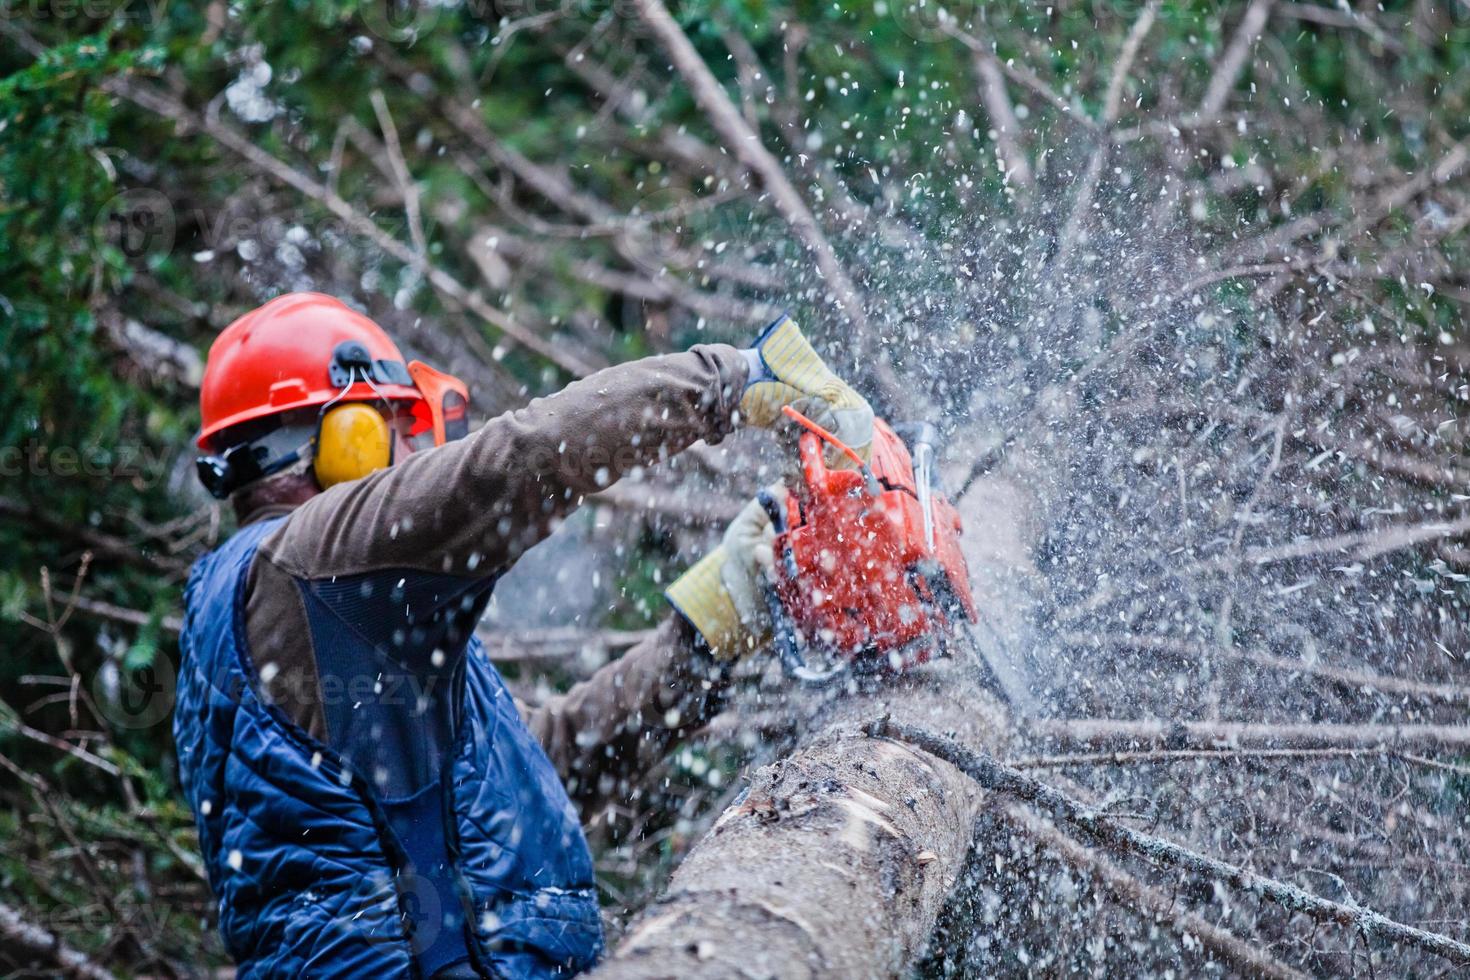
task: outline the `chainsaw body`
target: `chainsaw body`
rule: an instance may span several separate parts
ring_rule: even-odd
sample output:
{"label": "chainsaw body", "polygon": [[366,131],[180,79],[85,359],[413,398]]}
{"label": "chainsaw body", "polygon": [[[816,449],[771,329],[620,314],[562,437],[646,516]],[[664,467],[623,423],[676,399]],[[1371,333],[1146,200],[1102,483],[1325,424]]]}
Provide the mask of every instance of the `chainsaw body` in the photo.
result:
{"label": "chainsaw body", "polygon": [[[809,431],[799,441],[802,482],[788,493],[784,525],[777,524],[772,612],[776,622],[778,647],[789,672],[803,680],[821,681],[848,669],[899,671],[925,662],[938,653],[958,620],[974,622],[976,615],[965,562],[959,546],[961,519],[932,478],[932,440],[916,443],[915,455],[889,425],[877,419],[867,472],[827,467],[822,438]],[[825,671],[811,667],[809,653],[830,665]]]}

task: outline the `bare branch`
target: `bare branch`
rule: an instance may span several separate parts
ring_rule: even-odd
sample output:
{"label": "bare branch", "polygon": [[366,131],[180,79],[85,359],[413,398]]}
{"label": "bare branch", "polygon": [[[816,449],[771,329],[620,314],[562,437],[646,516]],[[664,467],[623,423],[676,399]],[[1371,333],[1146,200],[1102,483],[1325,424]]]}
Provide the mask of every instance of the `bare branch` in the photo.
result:
{"label": "bare branch", "polygon": [[1458,752],[1470,747],[1470,726],[1444,725],[1419,725],[1240,722],[1194,722],[1159,720],[1088,719],[1036,719],[1030,723],[1033,734],[1071,746],[1099,749],[1116,745],[1135,751],[1150,746],[1175,749],[1192,747],[1235,748],[1359,749],[1365,751],[1391,751],[1415,748],[1434,748]]}
{"label": "bare branch", "polygon": [[1175,900],[1122,869],[1097,850],[1088,848],[1062,833],[1055,827],[1019,805],[1011,805],[1004,809],[1005,818],[1063,860],[1096,879],[1115,900],[1139,910],[1168,925],[1178,934],[1193,937],[1222,960],[1249,976],[1296,980],[1307,976],[1272,957],[1256,946],[1196,914],[1180,908]]}
{"label": "bare branch", "polygon": [[419,194],[403,153],[397,130],[381,89],[374,89],[370,94],[370,99],[383,134],[387,156],[404,201],[405,211],[414,248],[420,256],[427,257],[428,249],[423,225]]}
{"label": "bare branch", "polygon": [[[509,338],[574,375],[580,376],[593,372],[593,368],[546,339],[530,331],[505,312],[497,308],[398,239],[382,230],[376,223],[319,182],[259,148],[253,142],[218,119],[202,117],[171,96],[115,76],[103,83],[109,91],[178,124],[202,131],[252,164],[258,171],[316,201],[392,257],[419,271],[443,298],[457,306],[465,307],[498,329]],[[497,363],[499,358],[475,331],[463,330],[464,339],[485,363]]]}
{"label": "bare branch", "polygon": [[996,145],[1008,179],[1022,189],[1030,189],[1035,183],[1028,157],[1020,141],[1022,129],[1007,91],[1005,77],[994,54],[982,49],[971,48],[972,60],[978,80],[982,102],[996,134]]}
{"label": "bare branch", "polygon": [[1263,565],[1283,561],[1337,554],[1363,561],[1396,551],[1412,548],[1422,544],[1454,538],[1470,534],[1470,514],[1455,519],[1393,526],[1338,535],[1326,538],[1311,538],[1287,544],[1249,549],[1237,554],[1228,554],[1195,562],[1177,569],[1173,574],[1184,576],[1238,571],[1242,567]]}
{"label": "bare branch", "polygon": [[741,324],[778,315],[781,308],[769,304],[729,298],[697,289],[675,276],[665,274],[656,278],[619,271],[587,259],[562,260],[537,243],[510,234],[498,228],[483,227],[476,230],[470,242],[469,252],[477,261],[488,252],[498,253],[529,266],[547,271],[559,269],[582,281],[614,293],[649,302],[682,306],[699,316]]}
{"label": "bare branch", "polygon": [[57,935],[26,919],[20,910],[0,900],[0,950],[20,963],[36,961],[47,963],[57,968],[62,976],[78,978],[82,980],[113,980],[114,974],[65,942]]}
{"label": "bare branch", "polygon": [[654,634],[655,629],[635,630],[604,630],[573,627],[509,632],[483,626],[477,631],[492,660],[497,663],[542,663],[563,660],[589,648],[604,651],[627,649]]}
{"label": "bare branch", "polygon": [[[1470,162],[1470,140],[1461,140],[1450,147],[1433,165],[1406,179],[1397,175],[1383,182],[1379,193],[1370,200],[1357,202],[1343,213],[1350,219],[1337,230],[1336,237],[1341,240],[1350,240],[1370,229],[1429,189],[1440,186],[1459,176]],[[1209,257],[1208,264],[1213,265],[1250,261],[1271,255],[1302,239],[1332,227],[1343,217],[1335,211],[1316,211],[1275,227],[1261,235]]]}
{"label": "bare branch", "polygon": [[[141,627],[145,626],[154,621],[154,617],[145,612],[120,606],[104,601],[79,596],[75,603],[75,609],[79,612],[115,622]],[[157,619],[159,627],[169,633],[178,633],[182,627],[182,617],[168,615]]]}
{"label": "bare branch", "polygon": [[122,775],[121,769],[113,763],[78,745],[34,728],[20,721],[11,707],[6,703],[0,700],[0,731],[11,731],[23,737],[66,754],[111,776],[118,777]]}
{"label": "bare branch", "polygon": [[1336,924],[1393,942],[1421,948],[1459,964],[1470,965],[1470,945],[1450,937],[1403,924],[1366,907],[1329,901],[1298,887],[1206,855],[1160,837],[1140,832],[1106,819],[1093,808],[988,756],[919,728],[891,722],[886,717],[869,726],[869,735],[905,742],[955,766],[986,789],[1043,807],[1053,818],[1093,840],[1143,858],[1157,865],[1178,868],[1234,887],[1272,901],[1292,913],[1302,914],[1318,922]]}
{"label": "bare branch", "polygon": [[1100,121],[1105,128],[1110,128],[1117,119],[1121,109],[1122,91],[1143,42],[1155,22],[1159,7],[1157,0],[1152,0],[1141,12],[1130,30],[1114,66],[1105,95],[1102,115]]}
{"label": "bare branch", "polygon": [[1181,640],[1172,637],[1125,633],[1089,633],[1069,632],[1056,636],[1061,643],[1083,646],[1109,645],[1140,650],[1154,650],[1191,658],[1216,657],[1263,666],[1271,669],[1320,677],[1356,690],[1370,689],[1386,693],[1407,695],[1455,704],[1470,705],[1470,689],[1449,685],[1437,684],[1330,666],[1322,663]]}
{"label": "bare branch", "polygon": [[1379,756],[1398,759],[1415,765],[1470,776],[1470,767],[1445,762],[1410,753],[1348,747],[1344,748],[1272,748],[1172,749],[1123,750],[1107,752],[1078,752],[1026,757],[1009,761],[1009,765],[1021,770],[1105,766],[1131,766],[1185,762],[1222,762],[1268,760],[1298,761],[1308,760],[1355,759]]}
{"label": "bare branch", "polygon": [[1083,238],[1102,173],[1112,146],[1105,132],[1115,123],[1121,108],[1122,91],[1129,73],[1144,40],[1155,21],[1159,5],[1157,0],[1152,0],[1140,13],[1130,30],[1111,73],[1099,125],[1105,131],[1098,136],[1078,185],[1066,220],[1058,236],[1056,251],[1051,261],[1053,272],[1049,288],[1056,289],[1066,278],[1065,272],[1076,248]]}
{"label": "bare branch", "polygon": [[[760,179],[778,211],[813,256],[821,274],[850,325],[852,340],[867,347],[873,335],[861,296],[811,212],[776,160],[739,112],[661,0],[633,0],[640,17],[663,46],[672,63],[690,87],[693,96],[725,144],[741,163]],[[874,358],[872,366],[885,395],[899,405],[908,401],[886,363]]]}
{"label": "bare branch", "polygon": [[168,556],[151,554],[129,541],[85,525],[60,519],[43,511],[32,504],[0,495],[0,517],[32,521],[51,532],[66,535],[99,555],[135,564],[155,573],[180,576],[187,572],[189,565],[187,561]]}
{"label": "bare branch", "polygon": [[1276,9],[1282,15],[1306,22],[1331,27],[1360,30],[1368,34],[1372,41],[1397,54],[1402,54],[1405,50],[1403,43],[1388,33],[1371,18],[1361,11],[1347,8],[1336,8],[1309,3],[1280,3]]}
{"label": "bare branch", "polygon": [[591,497],[591,502],[599,502],[632,511],[657,515],[664,520],[671,520],[696,526],[719,525],[730,521],[739,511],[743,503],[736,498],[692,493],[686,490],[663,487],[647,482],[636,482],[625,479]]}
{"label": "bare branch", "polygon": [[1208,118],[1217,115],[1223,107],[1246,64],[1252,47],[1267,23],[1275,0],[1254,0],[1247,9],[1230,43],[1215,69],[1197,112],[1198,117]]}

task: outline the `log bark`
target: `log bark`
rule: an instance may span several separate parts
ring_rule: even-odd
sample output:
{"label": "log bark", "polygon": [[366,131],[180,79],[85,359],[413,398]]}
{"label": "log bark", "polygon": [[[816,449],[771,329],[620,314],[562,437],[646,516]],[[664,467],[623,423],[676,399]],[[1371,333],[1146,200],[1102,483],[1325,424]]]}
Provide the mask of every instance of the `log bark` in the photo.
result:
{"label": "log bark", "polygon": [[[1005,754],[1013,727],[1008,707],[989,686],[978,660],[967,655],[935,662],[897,677],[821,694],[793,688],[787,699],[800,723],[792,752],[752,774],[747,787],[675,871],[666,894],[635,920],[610,958],[592,975],[601,980],[674,977],[865,978],[904,975],[922,955],[945,903],[962,873],[986,794],[958,769],[910,745],[864,736],[863,727],[881,715],[944,732],[968,748]],[[1030,548],[1036,537],[1035,496],[1020,478],[979,480],[963,501],[964,545],[993,658],[1003,661],[1029,643],[1028,585],[1036,580]]]}
{"label": "log bark", "polygon": [[983,795],[960,771],[909,747],[862,736],[861,726],[875,711],[957,727],[956,735],[969,744],[1000,746],[1005,740],[1002,708],[973,681],[968,665],[948,660],[879,690],[844,694],[823,707],[819,721],[793,754],[757,771],[742,794],[684,860],[665,895],[632,926],[614,956],[594,976],[605,978],[666,977],[888,977],[899,973],[922,952],[939,913],[963,866]]}

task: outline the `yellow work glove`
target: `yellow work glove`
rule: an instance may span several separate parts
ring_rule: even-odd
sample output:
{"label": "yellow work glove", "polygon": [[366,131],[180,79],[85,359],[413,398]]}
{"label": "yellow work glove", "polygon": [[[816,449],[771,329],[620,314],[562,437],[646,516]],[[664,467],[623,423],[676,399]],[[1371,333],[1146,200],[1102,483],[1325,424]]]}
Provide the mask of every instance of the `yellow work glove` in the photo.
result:
{"label": "yellow work glove", "polygon": [[[772,628],[766,596],[772,575],[774,527],[759,500],[751,500],[727,528],[721,544],[677,579],[664,594],[673,606],[698,631],[716,659],[729,661],[768,644]],[[768,491],[784,506],[786,490],[778,485]]]}
{"label": "yellow work glove", "polygon": [[[873,412],[866,400],[830,370],[790,318],[783,316],[764,331],[746,355],[751,364],[751,373],[740,402],[740,413],[749,424],[772,429],[784,422],[789,425],[782,412],[784,406],[790,405],[830,431],[866,460],[873,437]],[[847,457],[828,448],[829,464],[841,466]]]}

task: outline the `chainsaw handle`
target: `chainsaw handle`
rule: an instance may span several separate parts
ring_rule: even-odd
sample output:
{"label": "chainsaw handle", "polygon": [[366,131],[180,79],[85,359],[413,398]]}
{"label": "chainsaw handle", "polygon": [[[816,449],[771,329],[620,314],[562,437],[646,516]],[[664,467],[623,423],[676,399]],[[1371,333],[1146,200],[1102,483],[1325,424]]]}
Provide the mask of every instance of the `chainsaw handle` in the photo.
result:
{"label": "chainsaw handle", "polygon": [[809,491],[814,493],[825,484],[828,472],[824,456],[824,447],[821,438],[810,430],[802,434],[798,441],[798,448],[803,477]]}
{"label": "chainsaw handle", "polygon": [[787,520],[785,508],[768,489],[762,488],[757,494],[756,499],[769,518],[776,534],[784,533],[787,529]]}
{"label": "chainsaw handle", "polygon": [[825,482],[828,471],[821,442],[825,442],[852,460],[857,471],[862,475],[867,492],[874,497],[881,495],[882,489],[868,463],[854,450],[833,434],[787,404],[782,410],[784,414],[806,430],[797,443],[804,476],[809,491],[815,493]]}

